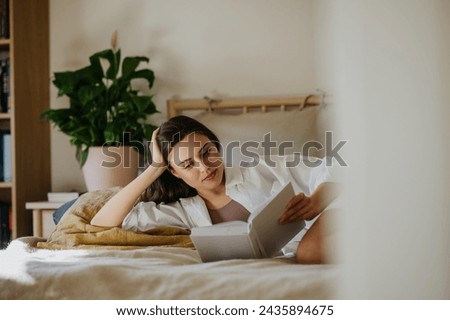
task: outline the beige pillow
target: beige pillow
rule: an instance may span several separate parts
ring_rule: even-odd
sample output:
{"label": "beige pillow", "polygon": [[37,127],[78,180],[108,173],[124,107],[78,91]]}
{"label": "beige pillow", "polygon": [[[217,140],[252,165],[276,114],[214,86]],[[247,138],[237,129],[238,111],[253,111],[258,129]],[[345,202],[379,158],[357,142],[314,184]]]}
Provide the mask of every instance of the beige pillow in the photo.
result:
{"label": "beige pillow", "polygon": [[174,227],[164,226],[153,229],[145,233],[139,233],[122,229],[118,227],[111,228],[94,226],[89,223],[93,217],[100,209],[120,188],[113,188],[95,191],[84,194],[70,207],[61,219],[56,228],[46,242],[39,242],[37,247],[53,249],[70,248],[117,248],[124,249],[137,248],[149,246],[158,246],[193,247],[190,237],[190,231],[185,229]]}

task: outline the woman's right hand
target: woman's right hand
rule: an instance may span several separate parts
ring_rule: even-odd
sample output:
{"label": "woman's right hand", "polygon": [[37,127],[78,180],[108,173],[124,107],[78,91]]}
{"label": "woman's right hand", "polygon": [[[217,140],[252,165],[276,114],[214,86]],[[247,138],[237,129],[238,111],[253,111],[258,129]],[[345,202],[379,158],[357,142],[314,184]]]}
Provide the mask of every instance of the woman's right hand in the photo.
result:
{"label": "woman's right hand", "polygon": [[157,129],[153,131],[152,135],[151,146],[151,153],[152,161],[151,166],[157,168],[165,168],[167,167],[167,163],[164,159],[157,140],[157,136],[160,130],[159,126]]}
{"label": "woman's right hand", "polygon": [[124,187],[107,202],[91,220],[92,225],[107,227],[113,227],[120,226],[126,216],[133,207],[138,199],[150,184],[151,184],[163,173],[167,166],[162,155],[158,142],[156,138],[159,132],[159,128],[153,132],[150,149],[152,154],[152,163],[144,172],[139,175],[132,181]]}

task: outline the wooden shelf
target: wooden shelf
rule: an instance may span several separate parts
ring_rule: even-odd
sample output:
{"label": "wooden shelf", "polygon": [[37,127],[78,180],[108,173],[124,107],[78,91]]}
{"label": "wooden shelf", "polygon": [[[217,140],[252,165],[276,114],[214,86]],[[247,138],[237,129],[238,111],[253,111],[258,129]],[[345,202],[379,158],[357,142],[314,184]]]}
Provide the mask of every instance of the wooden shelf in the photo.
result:
{"label": "wooden shelf", "polygon": [[51,187],[50,170],[50,128],[47,122],[40,122],[40,116],[43,110],[49,106],[50,95],[49,36],[49,0],[9,0],[10,20],[10,39],[0,39],[0,50],[2,54],[10,57],[10,102],[13,113],[0,113],[0,125],[10,129],[11,139],[12,182],[0,182],[0,201],[10,203],[12,211],[12,238],[33,235],[33,224],[32,217],[26,209],[27,202],[45,199]]}
{"label": "wooden shelf", "polygon": [[9,46],[11,41],[9,40],[11,39],[0,39],[0,47],[7,47]]}
{"label": "wooden shelf", "polygon": [[12,182],[6,182],[0,181],[0,189],[12,188],[13,185]]}

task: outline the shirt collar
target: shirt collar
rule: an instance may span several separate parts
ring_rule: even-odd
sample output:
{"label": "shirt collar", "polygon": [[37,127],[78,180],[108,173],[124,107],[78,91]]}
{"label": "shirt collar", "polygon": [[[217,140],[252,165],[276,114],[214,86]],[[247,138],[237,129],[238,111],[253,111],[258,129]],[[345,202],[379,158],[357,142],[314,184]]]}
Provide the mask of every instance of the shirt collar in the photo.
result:
{"label": "shirt collar", "polygon": [[232,186],[243,183],[243,179],[241,169],[239,166],[231,166],[229,167],[225,166],[225,173],[226,185],[227,187]]}
{"label": "shirt collar", "polygon": [[[196,195],[197,196],[186,198],[181,198],[180,201],[185,210],[190,213],[190,217],[193,221],[195,226],[204,226],[213,225],[209,215],[208,210],[204,201],[200,196]],[[230,187],[243,183],[243,178],[240,166],[231,166],[229,167],[225,167],[224,171],[225,173],[226,184],[227,192]]]}
{"label": "shirt collar", "polygon": [[212,224],[209,214],[208,210],[204,201],[199,195],[187,198],[180,198],[181,205],[183,206],[188,213],[191,219],[193,220],[194,226],[200,227],[201,226],[208,226]]}

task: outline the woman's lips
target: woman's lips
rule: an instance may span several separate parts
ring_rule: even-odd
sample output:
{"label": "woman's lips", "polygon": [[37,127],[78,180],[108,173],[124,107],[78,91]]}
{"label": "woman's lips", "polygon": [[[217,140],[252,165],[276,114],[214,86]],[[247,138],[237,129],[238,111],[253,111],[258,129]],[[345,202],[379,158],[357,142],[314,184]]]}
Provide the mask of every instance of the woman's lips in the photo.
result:
{"label": "woman's lips", "polygon": [[213,180],[215,176],[217,169],[213,171],[209,174],[209,175],[204,178],[203,181],[204,181],[207,180],[205,181]]}

